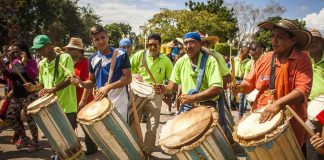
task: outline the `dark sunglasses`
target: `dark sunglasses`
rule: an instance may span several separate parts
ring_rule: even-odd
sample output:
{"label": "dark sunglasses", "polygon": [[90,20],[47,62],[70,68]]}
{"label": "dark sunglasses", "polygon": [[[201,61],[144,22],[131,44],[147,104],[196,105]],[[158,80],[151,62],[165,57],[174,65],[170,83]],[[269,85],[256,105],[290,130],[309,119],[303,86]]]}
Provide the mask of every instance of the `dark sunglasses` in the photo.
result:
{"label": "dark sunglasses", "polygon": [[158,43],[148,43],[147,46],[150,47],[157,47],[155,48],[159,47],[160,44]]}

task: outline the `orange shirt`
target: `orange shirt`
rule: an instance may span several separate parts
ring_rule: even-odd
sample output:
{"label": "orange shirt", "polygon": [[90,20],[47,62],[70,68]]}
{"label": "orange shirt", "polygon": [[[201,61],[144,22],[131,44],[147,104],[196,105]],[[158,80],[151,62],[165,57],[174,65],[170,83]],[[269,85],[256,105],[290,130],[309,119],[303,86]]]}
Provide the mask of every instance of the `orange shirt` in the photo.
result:
{"label": "orange shirt", "polygon": [[[288,67],[289,87],[290,91],[296,89],[301,92],[304,96],[304,103],[296,104],[291,106],[301,118],[305,121],[307,120],[307,100],[311,90],[312,84],[312,67],[310,58],[306,51],[299,51],[293,50],[291,54],[288,58]],[[248,83],[250,87],[249,87],[248,91],[250,92],[255,88],[259,90],[259,94],[257,95],[256,100],[252,106],[252,110],[262,107],[266,106],[269,99],[270,101],[270,96],[266,96],[265,91],[269,90],[271,63],[273,52],[268,52],[260,57],[253,67],[251,71],[248,75],[244,80],[243,83]],[[293,118],[291,122],[293,128],[300,145],[304,144],[306,136],[305,130],[299,125],[297,121]],[[280,61],[276,58],[276,67],[279,68],[280,66]]]}

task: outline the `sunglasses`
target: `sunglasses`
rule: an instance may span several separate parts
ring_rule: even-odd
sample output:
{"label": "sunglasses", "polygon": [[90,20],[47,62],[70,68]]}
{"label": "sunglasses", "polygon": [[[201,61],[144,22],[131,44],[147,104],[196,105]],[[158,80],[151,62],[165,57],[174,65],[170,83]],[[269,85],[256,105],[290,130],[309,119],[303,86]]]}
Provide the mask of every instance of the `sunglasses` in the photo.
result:
{"label": "sunglasses", "polygon": [[159,47],[160,44],[158,43],[148,43],[147,46],[150,47],[155,47],[155,48]]}

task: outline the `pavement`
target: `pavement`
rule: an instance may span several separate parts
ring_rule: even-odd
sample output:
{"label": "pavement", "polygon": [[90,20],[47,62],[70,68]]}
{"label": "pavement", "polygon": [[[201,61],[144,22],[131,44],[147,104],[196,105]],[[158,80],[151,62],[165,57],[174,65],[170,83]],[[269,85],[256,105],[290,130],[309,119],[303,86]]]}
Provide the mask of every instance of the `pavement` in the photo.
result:
{"label": "pavement", "polygon": [[[42,139],[40,136],[40,143],[43,148],[35,152],[30,153],[26,151],[18,151],[14,145],[10,143],[13,133],[12,129],[8,128],[5,129],[0,127],[0,160],[48,160],[53,153],[49,144],[46,138]],[[166,122],[174,117],[175,109],[176,108],[172,108],[171,112],[167,112],[167,106],[164,102],[161,109],[160,125],[158,129],[157,136],[157,140],[159,139],[159,135],[161,128]],[[171,159],[171,156],[165,154],[160,150],[152,153],[153,159],[160,160],[166,160]],[[100,150],[94,154],[87,156],[86,155],[87,159],[96,160],[103,160],[107,158],[105,156]],[[85,151],[84,137],[84,133],[79,125],[76,132],[81,141],[81,143]],[[240,159],[245,159],[242,154],[240,149],[234,149]],[[145,123],[141,123],[142,132],[145,133]],[[25,125],[27,135],[31,136],[27,126]],[[233,112],[232,114],[237,116],[237,112]],[[236,123],[237,121],[237,117],[234,117]],[[38,135],[42,135],[41,131],[39,130],[40,134]],[[2,126],[1,123],[0,121],[0,126]]]}

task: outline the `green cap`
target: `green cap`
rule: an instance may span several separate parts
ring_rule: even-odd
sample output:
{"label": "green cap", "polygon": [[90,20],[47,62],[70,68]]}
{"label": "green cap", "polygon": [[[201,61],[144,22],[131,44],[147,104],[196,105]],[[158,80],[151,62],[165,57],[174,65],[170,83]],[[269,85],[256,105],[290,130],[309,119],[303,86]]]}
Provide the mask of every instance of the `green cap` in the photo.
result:
{"label": "green cap", "polygon": [[39,35],[35,37],[33,41],[33,47],[32,45],[31,50],[39,49],[41,48],[46,44],[51,43],[51,42],[50,38],[46,35]]}

